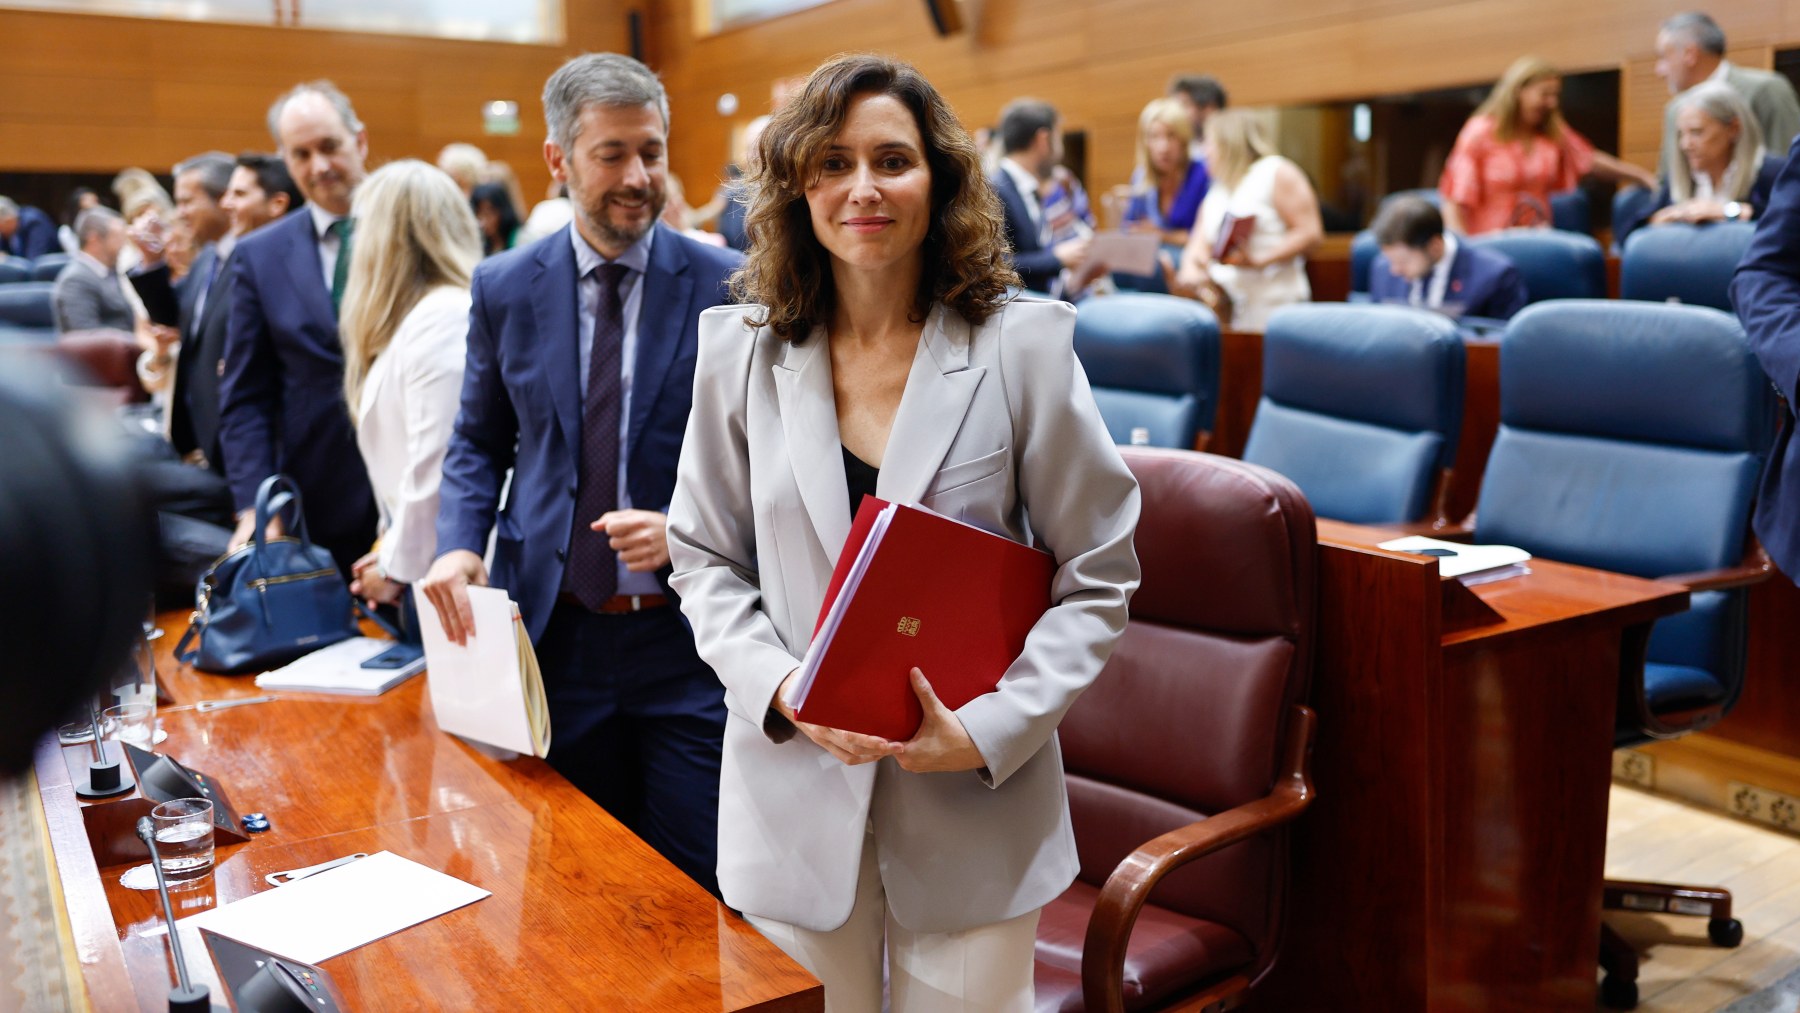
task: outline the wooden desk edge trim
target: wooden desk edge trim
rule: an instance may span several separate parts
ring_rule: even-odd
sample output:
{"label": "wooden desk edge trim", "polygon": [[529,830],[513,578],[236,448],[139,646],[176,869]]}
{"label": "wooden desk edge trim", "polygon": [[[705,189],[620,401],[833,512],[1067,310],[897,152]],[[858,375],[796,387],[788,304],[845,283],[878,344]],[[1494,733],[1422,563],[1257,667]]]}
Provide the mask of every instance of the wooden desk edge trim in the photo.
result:
{"label": "wooden desk edge trim", "polygon": [[39,740],[34,761],[34,779],[50,847],[51,887],[56,905],[65,912],[71,936],[63,941],[74,945],[89,1008],[107,1010],[137,1009],[138,1003],[99,868],[89,846],[83,817],[64,763],[62,747],[53,731]]}

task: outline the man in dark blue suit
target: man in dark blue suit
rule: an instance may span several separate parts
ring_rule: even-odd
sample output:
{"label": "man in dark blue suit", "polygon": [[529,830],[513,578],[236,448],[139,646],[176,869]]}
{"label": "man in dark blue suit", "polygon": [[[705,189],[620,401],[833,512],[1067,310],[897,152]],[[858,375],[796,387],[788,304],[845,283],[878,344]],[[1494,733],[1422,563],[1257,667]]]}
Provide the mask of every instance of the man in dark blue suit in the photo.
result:
{"label": "man in dark blue suit", "polygon": [[0,197],[0,259],[9,256],[31,259],[60,251],[56,225],[47,214],[38,208],[18,205],[9,198]]}
{"label": "man in dark blue suit", "polygon": [[1028,290],[1057,295],[1062,269],[1080,264],[1086,257],[1088,239],[1078,238],[1051,245],[1049,224],[1044,220],[1040,191],[1063,156],[1060,126],[1055,108],[1036,99],[1020,99],[1006,106],[998,127],[1003,156],[999,168],[989,176],[1003,204],[1005,232],[1013,253],[1011,262]]}
{"label": "man in dark blue suit", "polygon": [[1796,425],[1795,398],[1800,395],[1800,141],[1795,140],[1750,245],[1738,267],[1731,288],[1732,301],[1759,362],[1784,401],[1784,422],[1765,468],[1754,516],[1754,529],[1765,550],[1784,574],[1800,583],[1800,442],[1793,439]]}
{"label": "man in dark blue suit", "polygon": [[1430,202],[1417,196],[1399,196],[1387,201],[1371,227],[1381,251],[1370,268],[1370,297],[1375,301],[1423,306],[1456,317],[1478,317],[1505,321],[1524,307],[1529,297],[1517,267],[1504,255],[1474,246],[1445,231],[1440,211]]}
{"label": "man in dark blue suit", "polygon": [[[642,63],[616,54],[589,54],[567,62],[545,86],[546,158],[553,176],[569,187],[574,224],[538,242],[485,261],[475,274],[462,407],[443,468],[436,562],[420,585],[455,643],[473,635],[506,636],[507,630],[470,630],[466,585],[490,583],[509,590],[534,641],[545,680],[554,732],[549,763],[690,876],[715,893],[717,797],[725,712],[722,685],[699,657],[667,585],[666,515],[691,402],[699,313],[727,300],[726,281],[741,259],[737,253],[700,244],[656,223],[665,201],[668,104],[661,85]],[[492,530],[495,536],[491,577],[481,561]],[[507,468],[514,470],[505,501],[501,496]]]}
{"label": "man in dark blue suit", "polygon": [[278,472],[290,475],[300,487],[309,537],[329,550],[348,581],[352,564],[370,549],[376,535],[377,511],[344,403],[342,354],[336,313],[349,265],[351,196],[365,175],[367,137],[347,97],[327,81],[296,86],[276,101],[268,114],[271,133],[308,206],[244,239],[232,255],[233,299],[224,350],[221,390],[221,446],[240,521],[232,545],[247,543],[253,533],[255,493],[263,479]]}

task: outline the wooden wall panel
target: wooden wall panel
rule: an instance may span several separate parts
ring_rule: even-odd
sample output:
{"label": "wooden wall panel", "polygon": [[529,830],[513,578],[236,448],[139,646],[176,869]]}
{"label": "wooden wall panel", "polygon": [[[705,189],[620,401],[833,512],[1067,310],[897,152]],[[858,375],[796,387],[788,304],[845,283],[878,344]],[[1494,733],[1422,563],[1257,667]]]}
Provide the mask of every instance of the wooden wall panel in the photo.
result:
{"label": "wooden wall panel", "polygon": [[[766,110],[769,83],[782,76],[803,73],[836,52],[872,48],[913,61],[945,93],[969,127],[991,122],[1009,98],[1029,94],[1059,105],[1069,127],[1088,131],[1090,189],[1104,189],[1129,177],[1137,111],[1177,72],[1212,72],[1227,84],[1235,104],[1298,104],[1491,81],[1517,55],[1533,51],[1571,70],[1623,69],[1621,134],[1627,156],[1653,165],[1665,89],[1651,71],[1655,30],[1661,19],[1692,6],[1690,0],[1306,0],[1203,5],[1165,0],[963,0],[967,31],[948,40],[934,36],[920,0],[847,0],[703,38],[693,32],[691,0],[664,0],[652,6],[651,55],[671,90],[675,119],[673,165],[696,194],[721,171],[733,127]],[[1722,0],[1706,6],[1728,32],[1734,57],[1749,65],[1768,67],[1772,48],[1800,43],[1800,0]],[[724,92],[737,94],[741,109],[728,119],[714,110]]]}
{"label": "wooden wall panel", "polygon": [[[540,154],[544,131],[539,98],[545,78],[568,56],[584,50],[619,50],[627,47],[626,15],[632,5],[618,0],[567,0],[568,38],[561,46],[518,45],[254,26],[206,24],[116,17],[0,11],[0,35],[7,51],[0,63],[0,171],[110,171],[135,164],[163,174],[176,161],[199,150],[270,150],[272,143],[263,124],[269,103],[292,83],[322,77],[331,78],[350,95],[370,132],[372,163],[407,157],[433,158],[444,143],[467,140],[513,165],[529,199],[537,199],[547,179]],[[519,102],[522,131],[512,138],[483,135],[479,104],[495,98]]]}

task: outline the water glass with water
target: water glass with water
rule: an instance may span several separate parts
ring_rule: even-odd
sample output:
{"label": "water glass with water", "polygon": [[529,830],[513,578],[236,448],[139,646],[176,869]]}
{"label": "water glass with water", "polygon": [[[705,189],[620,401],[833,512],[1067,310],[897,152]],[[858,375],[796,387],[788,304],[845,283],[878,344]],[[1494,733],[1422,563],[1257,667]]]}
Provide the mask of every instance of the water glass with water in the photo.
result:
{"label": "water glass with water", "polygon": [[151,812],[159,858],[164,874],[172,878],[190,878],[203,875],[211,870],[214,860],[213,802],[202,798],[186,798],[160,803]]}

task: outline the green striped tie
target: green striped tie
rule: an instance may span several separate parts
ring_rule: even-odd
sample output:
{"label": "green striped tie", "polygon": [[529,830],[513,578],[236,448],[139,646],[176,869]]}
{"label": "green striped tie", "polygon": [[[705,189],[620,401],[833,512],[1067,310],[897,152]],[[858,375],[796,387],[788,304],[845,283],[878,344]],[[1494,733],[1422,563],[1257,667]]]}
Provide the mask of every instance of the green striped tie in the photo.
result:
{"label": "green striped tie", "polygon": [[339,249],[334,268],[330,294],[334,312],[339,312],[347,279],[351,256],[353,227],[350,218],[341,218],[328,225],[328,231],[334,234],[339,242]]}

